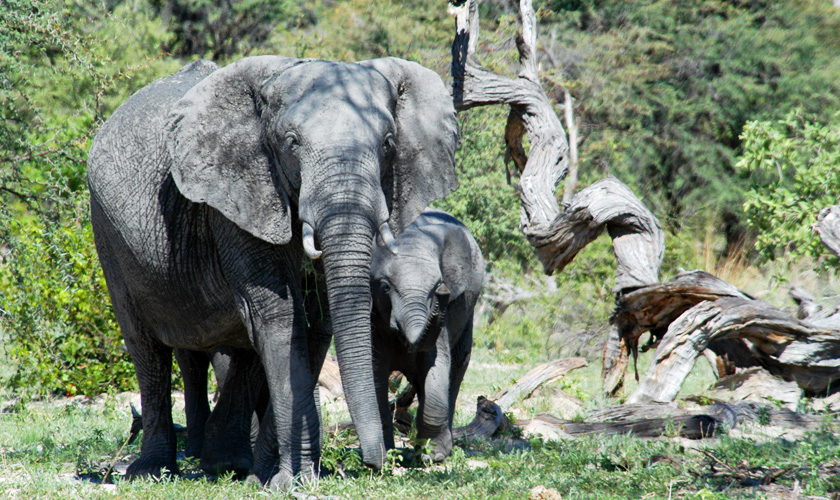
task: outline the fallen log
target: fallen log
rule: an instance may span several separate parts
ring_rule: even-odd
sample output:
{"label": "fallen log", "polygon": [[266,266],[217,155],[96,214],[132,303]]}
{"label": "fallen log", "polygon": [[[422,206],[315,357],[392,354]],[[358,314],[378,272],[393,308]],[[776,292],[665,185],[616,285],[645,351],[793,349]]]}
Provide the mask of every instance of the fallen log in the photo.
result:
{"label": "fallen log", "polygon": [[684,437],[690,439],[702,439],[719,435],[732,427],[726,417],[704,414],[688,415],[669,418],[657,418],[637,420],[606,422],[577,422],[559,419],[549,414],[541,413],[529,421],[517,422],[517,426],[526,428],[536,422],[552,427],[572,437],[578,435],[605,434],[630,434],[636,437],[659,437],[664,435]]}
{"label": "fallen log", "polygon": [[761,301],[740,297],[725,297],[712,302],[706,300],[686,311],[670,325],[655,354],[655,360],[637,389],[628,399],[629,403],[649,401],[670,401],[675,398],[685,378],[693,367],[697,357],[715,341],[726,340],[748,341],[750,355],[762,366],[775,375],[795,382],[809,395],[825,395],[838,390],[836,382],[840,379],[840,332],[823,329],[793,317]]}
{"label": "fallen log", "polygon": [[503,410],[507,410],[515,403],[531,395],[539,386],[556,380],[572,370],[589,365],[584,358],[564,358],[551,361],[541,365],[533,369],[514,383],[510,388],[497,394],[493,399]]}
{"label": "fallen log", "polygon": [[[637,357],[640,337],[647,332],[651,332],[651,344],[656,345],[665,334],[669,325],[687,310],[704,301],[714,301],[723,297],[738,297],[746,299],[752,298],[732,285],[704,271],[696,270],[680,273],[668,282],[651,284],[617,296],[616,305],[610,321],[614,329],[611,333],[605,348],[602,373],[603,391],[608,394],[614,394],[621,386],[630,356]],[[732,344],[733,353],[738,354],[741,350]]]}
{"label": "fallen log", "polygon": [[475,416],[472,422],[466,426],[453,429],[453,439],[467,439],[483,437],[489,438],[506,427],[507,423],[504,413],[501,407],[492,401],[483,396],[479,396],[477,402],[477,407]]}

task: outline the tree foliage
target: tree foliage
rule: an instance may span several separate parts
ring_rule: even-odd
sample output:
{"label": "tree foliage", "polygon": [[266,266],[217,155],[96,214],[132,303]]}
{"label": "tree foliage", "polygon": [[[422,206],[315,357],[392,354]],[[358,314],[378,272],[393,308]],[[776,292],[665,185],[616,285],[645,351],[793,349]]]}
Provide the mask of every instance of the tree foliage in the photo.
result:
{"label": "tree foliage", "polygon": [[757,232],[756,248],[764,260],[772,259],[784,253],[797,257],[802,256],[820,257],[829,254],[811,228],[821,210],[837,203],[840,186],[840,113],[828,126],[813,122],[800,111],[793,111],[780,121],[751,121],[745,126],[742,136],[745,151],[736,166],[749,175],[750,187],[745,196],[744,208],[749,225]]}
{"label": "tree foliage", "polygon": [[4,250],[0,267],[0,325],[4,331],[5,354],[15,365],[10,384],[35,391],[96,394],[109,388],[124,389],[134,387],[133,369],[126,353],[119,348],[121,341],[93,245],[84,179],[88,147],[98,125],[126,96],[160,73],[178,67],[145,47],[157,47],[168,35],[157,22],[120,7],[113,14],[83,2],[49,2],[42,0],[11,0],[0,4],[0,217],[0,244]]}
{"label": "tree foliage", "polygon": [[[735,171],[735,161],[741,150],[740,132],[748,120],[779,120],[794,108],[801,108],[823,123],[840,108],[840,11],[826,1],[701,1],[659,0],[644,3],[613,0],[585,2],[552,0],[543,3],[544,61],[556,67],[545,72],[549,84],[571,86],[585,139],[580,151],[581,173],[600,176],[611,172],[630,185],[636,185],[646,201],[671,230],[676,230],[697,211],[710,212],[719,207],[738,214],[746,183]],[[562,102],[562,94],[554,92],[556,102]]]}
{"label": "tree foliage", "polygon": [[148,0],[156,17],[160,17],[174,36],[162,45],[162,49],[179,56],[200,56],[215,60],[248,53],[266,42],[274,30],[282,26],[290,27],[304,25],[312,21],[310,11],[306,10],[306,4],[287,0],[276,0],[268,2],[257,0]]}

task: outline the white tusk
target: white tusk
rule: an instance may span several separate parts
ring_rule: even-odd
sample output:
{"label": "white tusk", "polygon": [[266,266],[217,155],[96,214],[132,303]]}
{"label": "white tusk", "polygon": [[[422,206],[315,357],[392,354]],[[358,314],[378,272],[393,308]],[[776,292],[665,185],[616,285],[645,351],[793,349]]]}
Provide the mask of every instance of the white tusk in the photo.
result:
{"label": "white tusk", "polygon": [[322,252],[316,248],[314,238],[314,230],[310,224],[304,221],[302,226],[303,238],[303,245],[305,252],[310,259],[315,260],[322,256]]}
{"label": "white tusk", "polygon": [[385,246],[389,251],[394,256],[398,255],[397,245],[393,234],[389,226],[387,220],[379,226],[378,231],[382,243],[383,244],[379,246]]}

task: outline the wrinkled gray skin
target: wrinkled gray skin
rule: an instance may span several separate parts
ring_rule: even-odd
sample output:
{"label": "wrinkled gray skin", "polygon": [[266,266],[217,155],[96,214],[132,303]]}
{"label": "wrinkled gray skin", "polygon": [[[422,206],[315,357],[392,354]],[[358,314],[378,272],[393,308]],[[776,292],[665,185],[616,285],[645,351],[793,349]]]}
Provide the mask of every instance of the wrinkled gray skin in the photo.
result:
{"label": "wrinkled gray skin", "polygon": [[[203,459],[202,464],[209,473],[218,474],[231,471],[241,475],[249,471],[250,465],[251,446],[256,442],[257,432],[268,403],[268,397],[264,373],[255,352],[235,353],[224,346],[211,352],[174,349],[184,383],[185,409],[187,429],[187,441],[185,455],[190,458]],[[230,406],[238,403],[232,398],[236,393],[228,393],[226,382],[231,366],[231,358],[237,354],[248,357],[250,366],[256,370],[246,372],[247,379],[242,387],[230,387],[234,391],[249,391],[244,401],[254,410],[250,424],[250,439],[247,444],[231,442],[230,436],[243,436],[245,431],[237,426],[249,424],[247,420],[240,418],[239,409]],[[217,382],[217,401],[215,412],[211,414],[207,390],[208,368],[212,364]],[[204,445],[208,440],[211,444],[205,456]],[[238,451],[232,446],[239,446]]]}
{"label": "wrinkled gray skin", "polygon": [[[324,310],[330,319],[348,406],[357,429],[364,463],[380,468],[386,453],[373,379],[370,324],[370,261],[375,232],[387,243],[392,232],[399,234],[430,202],[456,187],[453,164],[458,138],[457,122],[448,91],[435,73],[409,62],[391,58],[355,63],[311,61],[271,56],[244,58],[222,69],[202,60],[147,86],[126,101],[101,128],[90,150],[88,176],[95,241],[117,317],[140,385],[144,430],[140,457],[126,470],[129,478],[177,471],[171,412],[170,374],[172,348],[207,352],[224,345],[233,349],[227,386],[245,388],[255,364],[264,367],[276,437],[271,444],[280,453],[276,471],[252,470],[262,481],[286,488],[296,475],[313,476],[320,457],[320,425],[316,394],[317,378],[331,337],[322,328],[306,329],[303,265],[304,247],[323,272],[326,286]],[[248,391],[232,390],[223,406],[242,434],[228,438],[234,443],[247,443],[253,405]],[[245,454],[228,458],[244,468],[250,458]],[[207,438],[203,447],[234,448]],[[254,364],[252,351],[263,362]]]}
{"label": "wrinkled gray skin", "polygon": [[393,420],[388,404],[388,377],[392,371],[399,370],[417,390],[419,405],[416,422],[418,440],[430,439],[431,456],[423,455],[424,460],[443,461],[450,453],[452,446],[452,424],[456,400],[471,353],[474,308],[482,287],[484,275],[484,262],[479,248],[467,228],[452,216],[444,212],[428,210],[397,238],[397,255],[375,248],[371,270],[371,287],[374,303],[372,314],[375,381],[383,430],[388,448],[394,448]]}
{"label": "wrinkled gray skin", "polygon": [[209,367],[212,363],[220,393],[224,387],[224,383],[230,366],[231,352],[226,348],[221,348],[212,352],[194,351],[183,349],[174,349],[184,383],[185,408],[187,429],[187,443],[185,453],[188,458],[201,458],[204,446],[206,425],[211,413],[207,394],[207,381]]}

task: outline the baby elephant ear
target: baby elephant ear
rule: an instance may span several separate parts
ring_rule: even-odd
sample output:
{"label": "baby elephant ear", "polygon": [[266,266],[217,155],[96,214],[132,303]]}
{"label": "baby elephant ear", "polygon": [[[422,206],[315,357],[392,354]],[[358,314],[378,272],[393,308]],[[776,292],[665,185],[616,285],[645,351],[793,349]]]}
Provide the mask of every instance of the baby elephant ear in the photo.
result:
{"label": "baby elephant ear", "polygon": [[454,166],[454,156],[459,140],[459,129],[456,114],[450,94],[438,74],[416,63],[394,58],[382,58],[359,63],[375,69],[389,80],[396,91],[394,118],[396,123],[396,157],[391,170],[383,172],[383,188],[390,212],[390,223],[393,230],[399,234],[433,201],[446,195],[458,187]]}
{"label": "baby elephant ear", "polygon": [[168,118],[167,129],[167,147],[172,163],[172,176],[180,192],[191,201],[210,205],[250,234],[273,244],[286,244],[291,238],[291,209],[288,194],[273,177],[269,158],[263,149],[260,92],[261,83],[295,64],[299,60],[273,56],[261,56],[242,59],[213,73],[193,88],[175,104]]}

